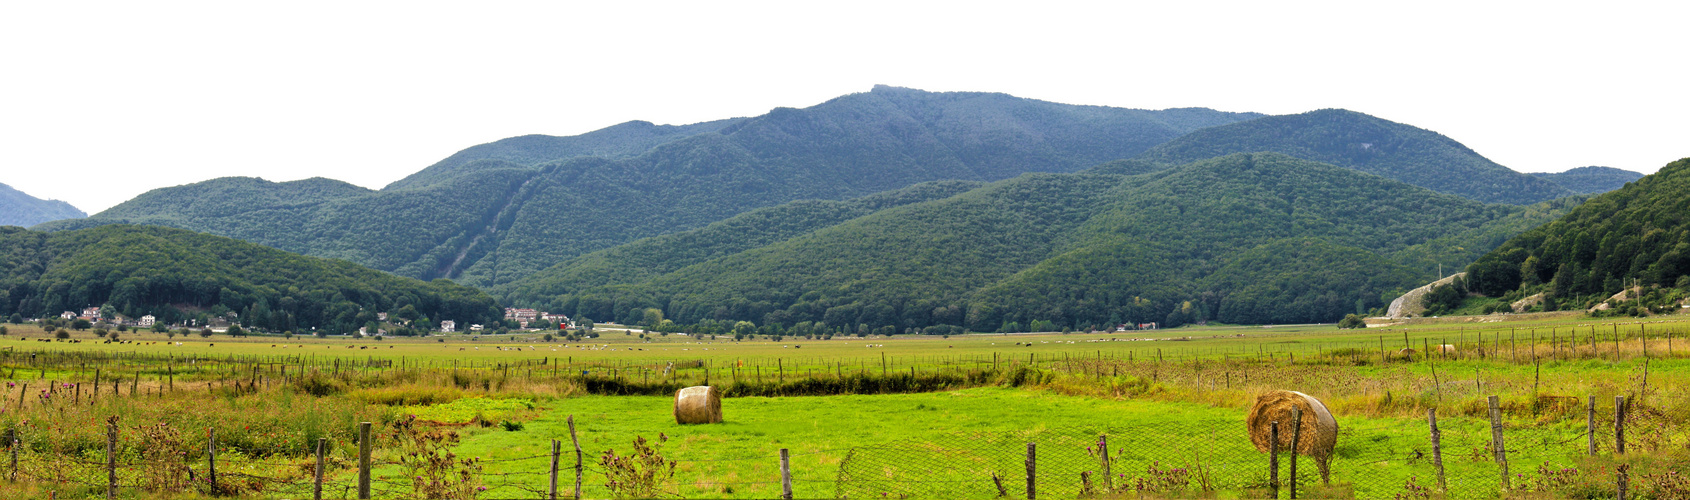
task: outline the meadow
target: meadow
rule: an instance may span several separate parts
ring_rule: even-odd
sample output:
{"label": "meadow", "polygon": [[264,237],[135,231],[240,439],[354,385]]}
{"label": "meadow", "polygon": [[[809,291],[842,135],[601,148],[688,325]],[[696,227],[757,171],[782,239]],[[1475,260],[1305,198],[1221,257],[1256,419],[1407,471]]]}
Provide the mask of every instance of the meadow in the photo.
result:
{"label": "meadow", "polygon": [[[79,331],[66,340],[47,339],[27,325],[12,325],[0,342],[0,372],[9,382],[0,411],[0,427],[18,438],[20,479],[3,487],[13,495],[103,498],[109,418],[116,416],[121,498],[187,498],[211,493],[207,448],[214,433],[222,472],[215,493],[249,498],[307,498],[316,442],[327,440],[325,498],[349,498],[356,469],[356,422],[374,422],[377,498],[540,498],[548,489],[552,440],[561,441],[563,495],[573,493],[575,456],[567,422],[573,416],[583,454],[583,493],[590,498],[649,495],[764,499],[780,495],[779,449],[789,449],[795,497],[1021,497],[1024,443],[1040,445],[1039,489],[1047,496],[1265,497],[1266,457],[1248,444],[1242,417],[1256,395],[1275,389],[1299,390],[1322,398],[1342,428],[1330,487],[1320,485],[1307,461],[1299,473],[1305,498],[1501,497],[1500,472],[1490,458],[1486,396],[1497,395],[1513,458],[1509,497],[1599,497],[1612,489],[1617,464],[1635,467],[1636,495],[1669,499],[1682,466],[1690,417],[1688,325],[1678,315],[1619,321],[1550,314],[1429,319],[1362,330],[1337,330],[1328,325],[1273,327],[1216,326],[1157,331],[731,341],[607,330],[583,343],[544,342],[540,334],[372,339],[178,336],[125,332],[115,344]],[[673,390],[708,381],[728,393],[722,424],[678,426],[670,415]],[[1444,429],[1448,491],[1438,492],[1427,456],[1427,410],[1436,410]],[[1615,396],[1632,402],[1634,453],[1616,457],[1612,451]],[[1599,454],[1585,457],[1587,401],[1597,400]],[[1114,474],[1105,480],[1095,440],[1109,440]],[[461,485],[463,489],[429,487],[428,480]]]}

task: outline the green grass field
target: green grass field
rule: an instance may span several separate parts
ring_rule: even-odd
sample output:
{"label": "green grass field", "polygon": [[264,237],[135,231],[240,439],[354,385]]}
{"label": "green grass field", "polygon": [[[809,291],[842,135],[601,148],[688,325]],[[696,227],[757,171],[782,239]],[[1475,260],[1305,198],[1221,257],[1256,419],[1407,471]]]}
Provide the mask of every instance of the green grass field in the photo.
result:
{"label": "green grass field", "polygon": [[[637,436],[656,442],[663,458],[675,461],[674,475],[655,482],[658,493],[688,497],[763,498],[779,495],[778,450],[790,449],[797,497],[996,497],[995,473],[1011,496],[1022,495],[1024,445],[1035,441],[1041,451],[1039,489],[1052,497],[1135,495],[1163,498],[1260,496],[1266,483],[1266,456],[1250,446],[1242,419],[1256,395],[1278,388],[1319,395],[1342,426],[1329,489],[1309,488],[1303,497],[1390,498],[1432,484],[1425,411],[1436,408],[1444,425],[1450,498],[1497,498],[1501,474],[1490,455],[1486,395],[1500,396],[1517,491],[1553,490],[1555,496],[1611,490],[1611,457],[1582,458],[1585,397],[1597,396],[1600,420],[1611,420],[1614,396],[1644,397],[1635,434],[1640,474],[1684,467],[1681,450],[1690,444],[1690,349],[1681,316],[1604,322],[1562,314],[1427,319],[1365,330],[1339,330],[1327,325],[1268,327],[1219,326],[1138,332],[733,341],[611,334],[583,343],[542,342],[535,335],[370,339],[195,336],[125,333],[113,344],[76,331],[69,340],[44,340],[42,331],[14,324],[0,341],[0,375],[19,385],[0,400],[0,426],[26,429],[29,455],[43,459],[66,452],[89,464],[103,455],[101,419],[107,414],[123,416],[125,444],[147,435],[140,422],[158,421],[180,430],[189,469],[204,461],[204,428],[215,427],[226,453],[257,476],[277,478],[245,495],[254,498],[295,498],[316,435],[332,439],[330,482],[344,490],[352,472],[349,422],[368,419],[384,429],[412,414],[462,435],[451,451],[480,459],[481,498],[531,498],[546,487],[551,439],[563,440],[565,470],[575,464],[565,419],[574,415],[585,456],[587,497],[610,497],[602,453],[627,457]],[[671,416],[672,398],[656,394],[707,379],[734,394],[791,395],[728,398],[722,425],[678,426]],[[384,437],[377,453],[379,498],[397,498],[416,469],[396,464],[406,448]],[[1110,435],[1112,476],[1106,482],[1093,446],[1099,435]],[[1308,485],[1315,481],[1313,462],[1304,462],[1298,476]],[[61,392],[50,401],[31,396],[50,383]],[[66,485],[63,498],[99,492]],[[1452,344],[1452,352],[1399,352]],[[13,492],[40,493],[41,483],[28,483]],[[1611,449],[1611,422],[1597,432]],[[573,470],[563,471],[564,491],[573,488]],[[85,402],[96,386],[104,394],[96,405]],[[151,445],[129,444],[140,458]],[[147,498],[143,490],[125,490],[128,498]],[[898,381],[950,380],[926,385]]]}

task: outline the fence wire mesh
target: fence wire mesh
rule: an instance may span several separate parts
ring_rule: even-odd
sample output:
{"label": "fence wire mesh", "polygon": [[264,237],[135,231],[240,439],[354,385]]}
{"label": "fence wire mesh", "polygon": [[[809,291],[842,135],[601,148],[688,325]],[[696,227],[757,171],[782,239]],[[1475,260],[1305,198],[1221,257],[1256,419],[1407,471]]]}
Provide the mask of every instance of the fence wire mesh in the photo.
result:
{"label": "fence wire mesh", "polygon": [[[1690,448],[1690,396],[1660,394],[1616,408],[1616,400],[1598,400],[1593,412],[1586,399],[1553,399],[1510,409],[1499,452],[1491,421],[1470,413],[1438,419],[1439,448],[1434,452],[1426,419],[1359,419],[1341,427],[1329,458],[1280,452],[1276,483],[1267,452],[1256,449],[1243,422],[1170,420],[1151,426],[1106,425],[999,432],[956,432],[879,444],[793,453],[792,488],[798,498],[1101,498],[1286,497],[1294,487],[1301,498],[1471,498],[1532,497],[1613,498],[1623,486],[1631,498],[1690,498],[1687,453]],[[219,446],[215,488],[205,454],[167,457],[147,448],[140,428],[120,428],[116,457],[106,457],[103,445],[69,453],[20,445],[1,458],[7,478],[22,483],[101,493],[114,484],[119,491],[166,492],[308,498],[315,488],[316,457],[285,453],[294,447],[272,449]],[[649,495],[674,498],[770,496],[782,490],[778,448],[768,450],[664,457],[678,472],[654,478]],[[555,458],[548,453],[478,460],[467,480],[480,500],[549,498]],[[424,486],[407,472],[409,461],[377,451],[371,496],[380,499],[419,498]],[[326,498],[356,498],[358,470],[354,447],[343,443],[326,457],[322,489]],[[613,472],[589,452],[581,465],[584,497],[596,498],[626,495],[605,485]],[[565,450],[555,461],[560,497],[571,497],[576,480],[573,450]],[[1625,453],[1617,453],[1616,425],[1623,428]]]}

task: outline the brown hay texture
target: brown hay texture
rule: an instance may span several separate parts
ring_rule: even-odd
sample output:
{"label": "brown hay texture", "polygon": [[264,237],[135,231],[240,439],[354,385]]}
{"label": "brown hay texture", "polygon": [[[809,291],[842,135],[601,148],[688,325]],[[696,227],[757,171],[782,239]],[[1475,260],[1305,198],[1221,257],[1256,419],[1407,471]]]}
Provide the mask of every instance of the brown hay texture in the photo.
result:
{"label": "brown hay texture", "polygon": [[1270,449],[1270,422],[1279,421],[1279,450],[1290,451],[1292,439],[1293,408],[1302,407],[1301,431],[1297,448],[1298,453],[1322,459],[1330,457],[1336,443],[1338,424],[1323,403],[1316,398],[1296,391],[1277,390],[1260,395],[1246,418],[1251,440],[1259,451],[1266,452]]}
{"label": "brown hay texture", "polygon": [[675,394],[674,415],[678,424],[694,424],[717,423],[722,422],[721,391],[714,386],[696,386],[680,389]]}

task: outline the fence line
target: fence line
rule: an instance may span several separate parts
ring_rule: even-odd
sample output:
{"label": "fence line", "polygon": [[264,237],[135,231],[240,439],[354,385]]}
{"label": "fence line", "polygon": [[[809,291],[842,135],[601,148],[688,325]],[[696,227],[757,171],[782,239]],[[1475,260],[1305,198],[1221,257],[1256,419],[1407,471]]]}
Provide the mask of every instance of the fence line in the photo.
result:
{"label": "fence line", "polygon": [[[1330,459],[1330,477],[1310,465],[1327,458],[1293,453],[1275,458],[1251,445],[1245,427],[1234,422],[1163,422],[1148,428],[1101,423],[1092,427],[1011,432],[962,432],[888,443],[794,453],[786,449],[723,457],[681,457],[635,451],[620,460],[569,458],[560,442],[551,441],[548,453],[493,459],[450,456],[450,444],[429,426],[405,420],[383,428],[379,435],[359,432],[364,444],[386,443],[382,448],[319,442],[342,453],[298,457],[212,443],[203,457],[172,453],[169,443],[149,441],[143,430],[109,419],[106,449],[70,456],[22,445],[15,428],[6,432],[6,476],[20,483],[114,497],[122,491],[189,491],[235,495],[260,492],[307,497],[318,491],[335,498],[395,498],[433,491],[436,498],[573,498],[584,496],[706,496],[778,485],[782,498],[826,496],[837,498],[916,498],[1081,497],[1132,493],[1171,496],[1236,492],[1251,496],[1325,494],[1340,490],[1361,498],[1394,497],[1495,498],[1510,490],[1622,497],[1629,494],[1656,497],[1686,484],[1679,471],[1688,464],[1639,459],[1690,447],[1682,405],[1658,406],[1621,398],[1560,419],[1523,427],[1508,426],[1493,398],[1490,419],[1443,418],[1429,412],[1424,425],[1369,429],[1342,428]],[[675,478],[678,464],[762,462],[780,472],[729,481],[702,470],[697,478]],[[831,471],[793,467],[792,456],[841,456]],[[587,485],[585,494],[570,485]]]}

